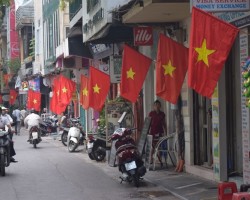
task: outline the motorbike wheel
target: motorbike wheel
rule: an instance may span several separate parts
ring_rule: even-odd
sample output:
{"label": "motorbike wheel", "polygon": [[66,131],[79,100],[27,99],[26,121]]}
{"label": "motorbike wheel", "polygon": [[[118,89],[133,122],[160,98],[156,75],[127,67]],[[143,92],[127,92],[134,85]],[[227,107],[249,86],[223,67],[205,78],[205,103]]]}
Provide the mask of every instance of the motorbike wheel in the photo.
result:
{"label": "motorbike wheel", "polygon": [[92,152],[90,153],[88,153],[88,155],[91,160],[95,160],[95,158]]}
{"label": "motorbike wheel", "polygon": [[70,152],[74,152],[78,145],[74,142],[71,140],[70,139],[68,146],[68,151]]}
{"label": "motorbike wheel", "polygon": [[140,178],[137,172],[133,175],[133,180],[135,187],[137,187],[138,189],[139,185],[139,180]]}
{"label": "motorbike wheel", "polygon": [[5,156],[4,155],[0,155],[0,170],[1,176],[5,176]]}
{"label": "motorbike wheel", "polygon": [[93,150],[94,157],[97,162],[103,161],[106,155],[106,151],[105,151],[101,149],[103,147],[96,147],[98,148],[94,149]]}
{"label": "motorbike wheel", "polygon": [[37,148],[37,140],[34,140],[33,143],[33,147],[36,148]]}
{"label": "motorbike wheel", "polygon": [[68,133],[65,131],[64,131],[61,136],[61,140],[64,146],[67,146],[67,139]]}

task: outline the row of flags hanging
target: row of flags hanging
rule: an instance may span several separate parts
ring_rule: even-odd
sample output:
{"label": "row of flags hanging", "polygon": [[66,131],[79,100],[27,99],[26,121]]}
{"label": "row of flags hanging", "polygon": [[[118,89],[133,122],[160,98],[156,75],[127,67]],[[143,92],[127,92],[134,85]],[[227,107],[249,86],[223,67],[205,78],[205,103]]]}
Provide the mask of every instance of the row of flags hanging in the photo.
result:
{"label": "row of flags hanging", "polygon": [[[236,37],[239,31],[239,29],[197,8],[193,7],[192,12],[192,17],[189,49],[162,34],[159,36],[158,49],[156,63],[156,95],[169,102],[176,104],[178,98],[186,75],[188,72],[188,86],[203,96],[211,98],[218,81],[225,62]],[[122,71],[120,92],[122,97],[132,102],[136,101],[141,90],[150,66],[153,61],[149,58],[130,47],[126,45],[124,47],[122,62]],[[100,112],[104,104],[110,88],[110,76],[93,67],[90,67],[89,73],[89,77],[81,75],[80,99],[80,103],[84,109],[92,108]],[[59,114],[65,111],[66,107],[70,103],[72,96],[76,89],[76,83],[60,74],[53,82],[53,96],[50,103],[50,108],[52,112]],[[29,90],[28,95],[28,108],[40,109],[41,95]]]}
{"label": "row of flags hanging", "polygon": [[[159,39],[156,63],[156,95],[169,102],[176,104],[186,75],[188,72],[188,86],[203,96],[211,98],[218,81],[224,65],[235,39],[239,31],[239,29],[197,8],[193,7],[189,49],[173,40],[161,34]],[[123,52],[122,64],[121,91],[121,96],[132,102],[136,101],[145,79],[152,61],[151,59],[126,45]],[[101,109],[108,93],[108,89],[102,91],[102,87],[109,88],[110,81],[107,75],[91,67],[90,72],[90,80],[86,77],[82,76],[80,97],[82,106],[86,109],[91,107],[97,110]],[[100,92],[96,94],[94,87],[100,87]],[[100,99],[96,98],[99,94],[102,98]],[[93,82],[94,76],[97,80]]]}

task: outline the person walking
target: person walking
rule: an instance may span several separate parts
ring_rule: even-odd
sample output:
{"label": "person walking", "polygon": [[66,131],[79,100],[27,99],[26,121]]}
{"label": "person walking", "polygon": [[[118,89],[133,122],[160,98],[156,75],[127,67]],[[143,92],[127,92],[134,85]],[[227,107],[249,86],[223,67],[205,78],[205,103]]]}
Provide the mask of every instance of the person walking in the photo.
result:
{"label": "person walking", "polygon": [[21,116],[21,125],[24,126],[24,120],[27,115],[27,110],[26,112],[25,108],[24,106],[20,112]]}
{"label": "person walking", "polygon": [[12,117],[13,115],[16,119],[15,122],[16,120],[15,125],[15,131],[16,135],[20,135],[21,121],[21,112],[19,108],[17,106],[16,108],[12,113]]}

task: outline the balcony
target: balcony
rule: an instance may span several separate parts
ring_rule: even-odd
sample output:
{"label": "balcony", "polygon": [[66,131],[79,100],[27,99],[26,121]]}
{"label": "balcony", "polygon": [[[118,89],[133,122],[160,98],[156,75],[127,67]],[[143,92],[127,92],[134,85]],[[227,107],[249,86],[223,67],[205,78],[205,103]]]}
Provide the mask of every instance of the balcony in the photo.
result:
{"label": "balcony", "polygon": [[82,0],[75,0],[71,3],[70,3],[69,7],[70,17],[70,21],[72,20],[77,13],[81,10],[82,6]]}
{"label": "balcony", "polygon": [[25,26],[31,26],[34,21],[34,8],[33,1],[31,1],[27,4],[25,4],[19,7],[16,12],[16,29],[20,29],[24,27]]}
{"label": "balcony", "polygon": [[82,0],[75,0],[69,4],[69,12],[70,24],[70,28],[71,28],[76,25],[79,24],[81,27],[82,11]]}

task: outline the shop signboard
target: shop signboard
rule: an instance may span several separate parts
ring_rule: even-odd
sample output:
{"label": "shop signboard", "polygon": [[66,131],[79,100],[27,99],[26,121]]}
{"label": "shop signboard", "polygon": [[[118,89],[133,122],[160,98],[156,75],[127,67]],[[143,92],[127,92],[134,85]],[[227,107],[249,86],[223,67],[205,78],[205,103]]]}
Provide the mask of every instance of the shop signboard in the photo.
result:
{"label": "shop signboard", "polygon": [[191,9],[193,5],[194,6],[200,9],[210,12],[220,12],[237,11],[246,11],[250,9],[250,8],[249,4],[250,0],[192,0],[190,1]]}
{"label": "shop signboard", "polygon": [[134,27],[133,31],[134,35],[134,45],[137,46],[152,46],[153,44],[153,31],[152,27],[146,27],[142,26],[140,27]]}
{"label": "shop signboard", "polygon": [[21,87],[19,89],[19,94],[26,94],[29,89],[29,85],[28,81],[22,81],[21,83]]}
{"label": "shop signboard", "polygon": [[40,90],[40,78],[38,77],[36,78],[35,78],[29,81],[29,89],[31,89],[31,90],[39,92]]}
{"label": "shop signboard", "polygon": [[[240,85],[242,85],[241,92],[241,99],[242,127],[242,138],[243,158],[243,177],[244,183],[250,184],[250,138],[249,125],[250,127],[249,120],[249,108],[246,107],[246,98],[243,94],[243,84]],[[240,61],[239,66],[241,66],[245,62],[248,57],[249,54],[248,49],[248,30],[246,27],[245,29],[241,29],[239,34],[240,46]],[[242,76],[240,77],[242,77],[241,81],[243,82],[244,81]]]}
{"label": "shop signboard", "polygon": [[220,179],[220,159],[219,146],[220,148],[219,141],[219,110],[218,91],[218,86],[217,86],[214,91],[212,98],[212,131],[213,137],[212,135],[213,141],[213,160],[214,172],[215,180],[219,181]]}

